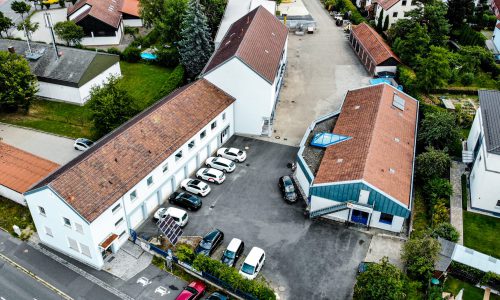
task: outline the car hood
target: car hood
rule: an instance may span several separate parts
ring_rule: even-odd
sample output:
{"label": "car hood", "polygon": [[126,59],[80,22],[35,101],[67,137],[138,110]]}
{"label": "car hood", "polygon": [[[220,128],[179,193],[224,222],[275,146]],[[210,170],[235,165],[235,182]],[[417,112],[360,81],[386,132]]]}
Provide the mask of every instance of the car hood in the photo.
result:
{"label": "car hood", "polygon": [[232,266],[234,262],[234,259],[226,257],[227,256],[223,256],[221,260],[222,263],[228,265],[228,266]]}
{"label": "car hood", "polygon": [[199,246],[197,246],[195,250],[195,254],[200,254],[208,256],[210,251],[209,249],[206,249]]}
{"label": "car hood", "polygon": [[297,198],[297,197],[296,193],[286,193],[285,196],[287,200],[296,200]]}
{"label": "car hood", "polygon": [[189,291],[185,290],[183,290],[176,298],[176,300],[186,300],[190,299],[190,297],[194,294]]}

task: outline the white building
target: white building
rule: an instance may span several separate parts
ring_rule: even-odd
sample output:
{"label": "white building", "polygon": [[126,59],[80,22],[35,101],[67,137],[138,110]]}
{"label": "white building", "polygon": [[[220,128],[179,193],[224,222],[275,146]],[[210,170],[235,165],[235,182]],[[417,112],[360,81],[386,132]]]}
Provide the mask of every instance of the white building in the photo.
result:
{"label": "white building", "polygon": [[[492,39],[491,41],[493,45],[493,50],[494,54],[500,54],[500,0],[493,0],[495,1],[491,1],[490,5],[491,9],[497,18],[497,20],[493,33]],[[487,47],[488,45],[488,40],[487,42]]]}
{"label": "white building", "polygon": [[322,217],[343,222],[347,221],[370,227],[374,227],[394,232],[402,232],[405,220],[410,217],[412,205],[414,158],[417,131],[418,101],[388,84],[385,83],[348,91],[343,102],[341,109],[313,122],[306,132],[301,142],[297,158],[296,181],[306,197],[307,204],[311,218]]}
{"label": "white building", "polygon": [[477,110],[475,118],[467,140],[464,144],[463,157],[463,162],[472,164],[471,172],[469,177],[470,187],[471,208],[491,213],[500,217],[500,115],[500,91],[478,90],[480,104],[480,108]]}
{"label": "white building", "polygon": [[389,28],[393,24],[400,19],[408,18],[407,13],[419,7],[419,3],[414,0],[379,0],[376,2],[372,2],[374,6],[374,16],[376,24],[378,25],[379,17],[382,12],[383,15],[382,26],[384,25],[387,15],[389,19]]}
{"label": "white building", "polygon": [[202,72],[204,78],[235,98],[235,132],[253,135],[269,135],[271,131],[272,121],[284,74],[287,57],[288,30],[277,18],[263,7],[259,6],[235,22],[228,30],[218,49],[214,53]]}
{"label": "white building", "polygon": [[172,93],[98,141],[94,146],[40,182],[24,195],[41,240],[44,244],[95,268],[101,269],[109,252],[116,252],[129,236],[129,229],[137,228],[178,186],[182,180],[193,174],[214,151],[234,134],[234,99],[206,80],[201,79]]}
{"label": "white building", "polygon": [[30,43],[32,53],[29,52],[28,45],[26,41],[0,39],[0,51],[8,51],[16,53],[23,56],[28,60],[32,73],[37,77],[38,83],[38,90],[37,95],[46,98],[82,105],[90,98],[90,88],[104,84],[110,76],[121,76],[121,71],[119,61],[119,56],[110,54],[74,48],[58,46],[60,56],[56,57],[54,49],[52,45],[40,43]]}

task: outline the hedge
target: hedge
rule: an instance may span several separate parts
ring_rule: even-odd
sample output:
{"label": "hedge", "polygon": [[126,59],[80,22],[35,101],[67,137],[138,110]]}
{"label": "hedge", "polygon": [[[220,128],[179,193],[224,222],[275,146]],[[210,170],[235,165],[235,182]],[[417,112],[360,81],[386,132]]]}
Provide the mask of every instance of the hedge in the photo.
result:
{"label": "hedge", "polygon": [[219,261],[211,259],[212,258],[202,255],[198,255],[193,262],[192,266],[199,271],[205,272],[225,282],[234,288],[252,295],[257,298],[263,300],[275,300],[276,296],[274,292],[264,280],[248,280],[241,276],[235,268],[227,266]]}
{"label": "hedge", "polygon": [[358,10],[356,6],[349,0],[328,0],[326,1],[325,2],[325,7],[328,9],[332,7],[343,14],[349,11],[351,12],[351,16],[350,19],[353,24],[359,24],[366,21],[365,19]]}
{"label": "hedge", "polygon": [[487,285],[496,290],[500,289],[500,275],[492,272],[484,272],[480,270],[466,265],[455,261],[452,261],[450,265],[450,273],[459,278],[475,284]]}
{"label": "hedge", "polygon": [[480,46],[484,47],[485,45],[486,37],[481,33],[476,31],[469,26],[465,24],[462,28],[457,31],[453,32],[452,34],[456,36],[457,39],[459,44],[465,46]]}
{"label": "hedge", "polygon": [[179,64],[172,72],[169,76],[168,80],[165,81],[165,83],[159,91],[157,98],[161,98],[168,94],[169,94],[177,88],[183,85],[185,77],[185,70],[183,66]]}
{"label": "hedge", "polygon": [[416,88],[416,84],[417,80],[415,72],[410,68],[402,65],[400,65],[397,69],[397,79],[398,83],[402,85],[405,92],[408,94],[413,96],[417,91]]}
{"label": "hedge", "polygon": [[462,206],[463,210],[467,210],[468,195],[467,188],[467,176],[465,173],[461,175],[461,179],[462,195]]}
{"label": "hedge", "polygon": [[128,46],[123,52],[121,58],[126,61],[129,62],[133,63],[138,62],[141,58],[141,50],[137,48],[132,46]]}

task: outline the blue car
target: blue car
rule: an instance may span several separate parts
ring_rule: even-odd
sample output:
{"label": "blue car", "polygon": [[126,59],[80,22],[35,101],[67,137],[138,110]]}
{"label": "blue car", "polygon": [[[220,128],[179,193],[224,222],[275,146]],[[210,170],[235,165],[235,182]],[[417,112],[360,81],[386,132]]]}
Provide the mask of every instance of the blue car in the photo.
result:
{"label": "blue car", "polygon": [[229,298],[228,296],[218,292],[214,292],[205,299],[208,300],[228,300]]}

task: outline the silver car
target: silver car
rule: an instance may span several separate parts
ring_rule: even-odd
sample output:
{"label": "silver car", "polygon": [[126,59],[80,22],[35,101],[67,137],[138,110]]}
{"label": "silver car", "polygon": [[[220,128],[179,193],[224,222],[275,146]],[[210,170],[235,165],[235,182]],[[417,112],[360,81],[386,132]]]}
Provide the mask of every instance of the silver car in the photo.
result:
{"label": "silver car", "polygon": [[235,163],[227,159],[220,157],[209,157],[205,162],[208,167],[213,168],[229,173],[234,171],[235,169]]}
{"label": "silver car", "polygon": [[74,143],[74,148],[77,150],[81,151],[85,151],[89,149],[94,143],[94,142],[88,139],[84,138],[78,138]]}

